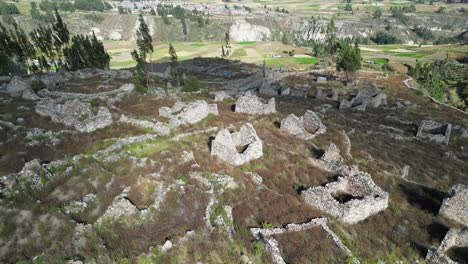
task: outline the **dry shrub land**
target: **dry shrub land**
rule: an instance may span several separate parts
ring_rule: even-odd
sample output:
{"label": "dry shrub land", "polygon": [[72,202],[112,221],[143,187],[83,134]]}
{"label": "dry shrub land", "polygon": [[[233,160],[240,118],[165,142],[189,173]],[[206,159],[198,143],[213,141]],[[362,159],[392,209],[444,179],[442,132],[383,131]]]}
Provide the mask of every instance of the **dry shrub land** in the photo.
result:
{"label": "dry shrub land", "polygon": [[[99,106],[111,111],[111,124],[85,134],[50,117],[35,114],[38,101],[28,101],[0,92],[0,142],[0,216],[0,263],[62,263],[70,260],[103,263],[248,263],[280,263],[277,256],[287,263],[376,263],[422,263],[430,246],[439,245],[450,228],[460,226],[438,216],[439,208],[454,184],[468,184],[468,162],[467,115],[433,103],[406,88],[400,75],[381,78],[378,73],[357,74],[354,78],[360,82],[350,87],[328,75],[325,83],[316,84],[317,76],[309,72],[281,79],[281,84],[290,87],[290,95],[274,96],[276,112],[268,114],[237,113],[234,106],[247,85],[243,81],[259,69],[255,66],[236,62],[228,66],[244,73],[223,81],[216,72],[204,72],[203,82],[213,81],[199,93],[189,94],[174,88],[168,92],[154,90],[145,95],[130,91],[101,96]],[[388,205],[359,223],[348,224],[305,202],[302,194],[306,189],[338,182],[343,175],[364,181],[358,183],[365,189],[375,183],[389,198]],[[239,166],[233,166],[219,157],[211,155],[211,144],[221,129],[226,128],[231,132],[237,131],[246,123],[251,123],[261,142],[261,156]],[[115,79],[111,70],[94,78],[62,77],[59,91],[71,93],[47,97],[67,102],[72,93],[92,94],[113,91],[128,83],[129,79]],[[304,141],[279,125],[290,113],[302,117],[307,110],[315,111],[327,132]],[[356,98],[366,103],[374,98],[359,97],[367,83],[374,83],[386,96],[386,104],[360,111],[354,108],[338,110],[342,100]],[[438,143],[429,136],[424,138],[417,136],[422,119],[453,126],[449,144]],[[257,111],[271,96],[250,94],[246,106]],[[343,188],[343,193],[332,193],[333,197],[348,197],[354,202],[365,199]],[[213,92],[226,88],[232,99],[215,102]],[[315,98],[319,87],[331,93],[337,91],[338,99]],[[160,116],[160,107],[173,107],[177,102],[181,107],[169,117]],[[307,227],[306,223],[322,216],[327,219],[325,224]],[[122,114],[140,122],[146,126],[120,122]],[[263,237],[252,233],[251,228],[261,228],[273,234]],[[203,100],[217,109],[206,110],[203,104],[191,105],[195,100]],[[79,109],[64,109],[64,118],[72,118]],[[214,68],[220,61],[207,61],[199,67]],[[82,115],[71,120],[87,123],[91,117]],[[337,146],[339,153],[328,153],[331,142]],[[453,250],[446,253],[456,260],[458,250]],[[86,97],[77,100],[87,103],[93,100]],[[298,224],[297,229],[289,229],[288,224]],[[358,178],[368,172],[372,178]],[[324,160],[325,155],[337,160]],[[89,106],[97,107],[95,100]],[[243,145],[240,153],[249,147]]]}

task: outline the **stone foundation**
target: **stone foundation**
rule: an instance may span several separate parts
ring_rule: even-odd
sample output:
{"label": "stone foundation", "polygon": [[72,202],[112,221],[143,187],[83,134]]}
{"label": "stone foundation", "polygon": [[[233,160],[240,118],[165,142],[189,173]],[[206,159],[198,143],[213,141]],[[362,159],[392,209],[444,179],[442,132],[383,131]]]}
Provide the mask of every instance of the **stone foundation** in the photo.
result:
{"label": "stone foundation", "polygon": [[439,211],[439,216],[460,224],[465,225],[463,226],[468,226],[468,188],[462,184],[454,185],[449,192],[449,197],[445,198],[443,202]]}
{"label": "stone foundation", "polygon": [[425,260],[429,264],[456,264],[459,263],[449,258],[449,257],[444,253],[452,248],[461,248],[468,249],[468,228],[462,229],[450,229],[444,238],[439,247],[432,247],[429,249]]}
{"label": "stone foundation", "polygon": [[340,221],[347,224],[354,224],[364,220],[367,218],[384,210],[388,207],[388,193],[385,192],[373,182],[371,177],[368,173],[362,172],[355,166],[341,166],[338,172],[338,177],[337,181],[329,183],[324,186],[314,187],[308,189],[300,194],[306,203],[319,209],[335,217]]}
{"label": "stone foundation", "polygon": [[429,120],[423,120],[421,124],[418,129],[418,131],[416,136],[420,138],[426,139],[439,143],[443,144],[448,145],[450,138],[452,127],[452,125],[448,123],[444,124],[439,123]]}
{"label": "stone foundation", "polygon": [[[258,136],[252,124],[248,123],[240,128],[239,132],[231,133],[228,129],[224,129],[218,132],[215,139],[211,142],[211,155],[216,156],[234,166],[240,166],[252,160],[260,158],[263,154],[262,140]],[[242,151],[238,152],[237,147],[245,148]]]}
{"label": "stone foundation", "polygon": [[267,102],[261,98],[257,97],[256,95],[251,92],[247,92],[247,93],[239,98],[235,106],[235,112],[241,113],[254,114],[270,114],[276,112],[275,101],[273,97]]}
{"label": "stone foundation", "polygon": [[292,114],[283,119],[281,123],[281,129],[286,131],[291,134],[296,136],[302,139],[307,140],[313,139],[313,138],[326,132],[326,126],[322,123],[317,114],[312,111],[308,110],[302,117],[298,117]]}

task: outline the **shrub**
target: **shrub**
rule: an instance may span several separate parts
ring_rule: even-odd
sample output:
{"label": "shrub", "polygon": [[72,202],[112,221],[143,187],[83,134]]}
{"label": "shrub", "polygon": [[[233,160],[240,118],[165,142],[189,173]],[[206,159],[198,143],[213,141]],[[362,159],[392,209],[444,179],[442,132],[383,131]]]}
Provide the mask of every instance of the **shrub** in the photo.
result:
{"label": "shrub", "polygon": [[46,89],[47,87],[47,85],[40,79],[33,79],[31,83],[31,87],[34,92],[37,92],[43,89]]}
{"label": "shrub", "polygon": [[135,86],[135,90],[138,92],[143,94],[147,92],[148,89],[147,89],[143,74],[143,73],[140,67],[137,66],[133,73],[133,83]]}
{"label": "shrub", "polygon": [[184,83],[184,87],[183,90],[185,92],[194,92],[199,91],[201,87],[200,82],[195,76],[189,75],[186,79]]}
{"label": "shrub", "polygon": [[377,44],[397,44],[401,43],[401,40],[400,40],[396,37],[388,33],[384,32],[380,32],[370,39],[373,41]]}

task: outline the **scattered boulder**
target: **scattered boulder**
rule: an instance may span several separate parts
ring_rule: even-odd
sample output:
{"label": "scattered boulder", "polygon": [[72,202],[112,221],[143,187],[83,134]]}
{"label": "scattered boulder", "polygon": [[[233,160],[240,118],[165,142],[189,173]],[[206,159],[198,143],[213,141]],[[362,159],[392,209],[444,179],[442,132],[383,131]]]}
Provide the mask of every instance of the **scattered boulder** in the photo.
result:
{"label": "scattered boulder", "polygon": [[438,248],[434,246],[429,249],[425,261],[429,264],[455,264],[460,263],[453,260],[448,256],[444,253],[453,248],[464,249],[465,251],[468,247],[468,228],[459,229],[453,228],[448,231],[448,232]]}
{"label": "scattered boulder", "polygon": [[22,186],[29,186],[34,189],[38,190],[42,189],[52,176],[52,174],[41,165],[38,159],[36,159],[25,163],[22,169],[17,175],[17,182]]}
{"label": "scattered boulder", "polygon": [[68,126],[71,126],[81,132],[91,132],[101,128],[107,127],[113,123],[112,115],[108,108],[104,107],[99,107],[97,113],[94,113],[89,103],[85,103],[76,99],[67,101],[63,104],[56,100],[49,98],[43,98],[36,106],[35,110],[39,115],[51,117],[52,121],[62,123]]}
{"label": "scattered boulder", "polygon": [[21,78],[16,76],[14,76],[11,80],[6,87],[5,92],[14,97],[22,97],[22,99],[29,100],[36,100],[40,98],[34,93],[29,83]]}
{"label": "scattered boulder", "polygon": [[463,225],[468,227],[468,188],[462,184],[454,185],[450,190],[447,198],[443,200],[441,207],[439,211],[439,216]]}
{"label": "scattered boulder", "polygon": [[[232,133],[227,129],[224,129],[218,132],[215,139],[211,143],[211,155],[216,156],[234,166],[240,166],[252,160],[260,158],[263,154],[262,140],[258,136],[252,124],[248,123],[243,125],[238,132]],[[236,148],[242,147],[241,152]]]}
{"label": "scattered boulder", "polygon": [[165,252],[171,249],[172,249],[173,245],[173,244],[170,240],[166,240],[166,241],[162,247],[161,250],[163,252]]}
{"label": "scattered boulder", "polygon": [[443,144],[448,145],[449,143],[452,127],[453,126],[449,123],[442,124],[429,120],[423,120],[420,125],[416,136],[417,137],[430,140],[439,143]]}
{"label": "scattered boulder", "polygon": [[318,77],[316,83],[323,84],[327,83],[327,78],[325,77]]}
{"label": "scattered boulder", "polygon": [[296,136],[302,139],[307,140],[313,139],[313,138],[326,132],[326,127],[321,121],[319,117],[312,111],[308,110],[303,116],[299,118],[293,114],[290,115],[281,121],[281,129],[286,131],[291,134]]}
{"label": "scattered boulder", "polygon": [[183,124],[194,124],[206,118],[209,114],[218,115],[218,110],[216,104],[209,104],[203,100],[198,100],[187,104],[180,102],[176,102],[172,108],[166,107],[161,107],[159,110],[159,115],[170,119],[169,124],[170,127],[177,127]]}
{"label": "scattered boulder", "polygon": [[375,184],[369,174],[361,171],[355,166],[342,166],[339,172],[337,181],[329,183],[323,186],[309,188],[300,194],[306,203],[319,209],[335,217],[340,221],[347,224],[354,224],[364,220],[373,215],[388,208],[388,194]]}
{"label": "scattered boulder", "polygon": [[254,114],[270,114],[276,112],[275,98],[271,98],[267,103],[264,99],[257,97],[253,92],[248,92],[239,98],[235,106],[235,112],[241,113]]}

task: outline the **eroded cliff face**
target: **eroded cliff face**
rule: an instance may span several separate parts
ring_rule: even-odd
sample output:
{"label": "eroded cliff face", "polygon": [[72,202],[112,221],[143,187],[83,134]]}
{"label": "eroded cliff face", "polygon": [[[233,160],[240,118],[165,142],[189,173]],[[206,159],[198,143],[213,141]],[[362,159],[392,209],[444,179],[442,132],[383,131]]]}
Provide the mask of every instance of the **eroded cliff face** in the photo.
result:
{"label": "eroded cliff face", "polygon": [[[180,19],[171,18],[169,24],[164,23],[161,17],[153,16],[145,16],[145,20],[149,26],[154,39],[164,41],[222,41],[226,32],[230,32],[231,40],[236,42],[245,41],[279,41],[285,33],[289,39],[299,43],[312,40],[324,40],[329,18],[302,18],[290,16],[270,16],[245,18],[241,17],[231,17],[211,18],[209,23],[200,27],[196,21],[186,20],[186,28],[185,33]],[[358,17],[335,17],[336,34],[338,38],[361,37],[369,37],[381,31],[388,29],[391,34],[399,38],[405,43],[420,42],[417,36],[411,29],[415,26],[423,26],[431,30],[435,36],[450,36],[455,37],[461,34],[468,26],[468,21],[456,15],[452,16],[432,15],[428,17],[420,17],[408,15],[406,24],[392,17],[380,20]],[[80,14],[72,14],[65,18],[66,23],[73,32],[88,34],[93,31],[102,39],[117,40],[134,40],[136,28],[140,25],[136,15],[96,14],[96,19],[91,20]],[[16,22],[28,32],[37,26],[36,22],[30,19],[21,18]]]}
{"label": "eroded cliff face", "polygon": [[229,33],[232,40],[237,42],[246,41],[260,41],[269,40],[271,37],[271,33],[270,29],[264,26],[252,24],[248,23],[245,19],[236,19],[232,25],[229,30]]}

